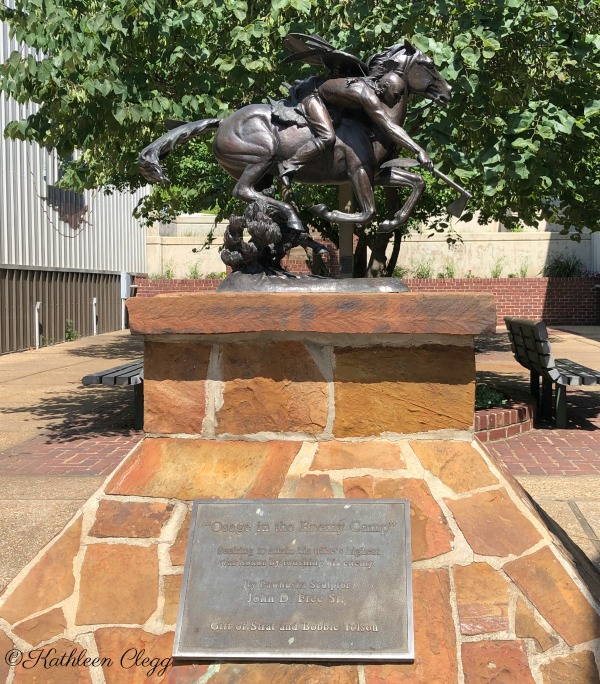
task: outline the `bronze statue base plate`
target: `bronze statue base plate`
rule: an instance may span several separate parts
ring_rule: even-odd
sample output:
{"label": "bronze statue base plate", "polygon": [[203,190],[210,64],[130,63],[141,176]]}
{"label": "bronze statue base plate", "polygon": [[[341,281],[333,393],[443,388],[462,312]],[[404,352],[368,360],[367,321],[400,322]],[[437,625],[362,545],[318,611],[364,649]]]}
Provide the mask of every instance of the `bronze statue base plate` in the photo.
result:
{"label": "bronze statue base plate", "polygon": [[250,274],[234,272],[222,281],[216,291],[221,292],[283,292],[290,293],[297,292],[358,293],[381,292],[386,293],[399,292],[410,292],[409,287],[402,281],[396,278],[357,278],[339,279],[310,275],[302,275],[284,274],[280,275]]}

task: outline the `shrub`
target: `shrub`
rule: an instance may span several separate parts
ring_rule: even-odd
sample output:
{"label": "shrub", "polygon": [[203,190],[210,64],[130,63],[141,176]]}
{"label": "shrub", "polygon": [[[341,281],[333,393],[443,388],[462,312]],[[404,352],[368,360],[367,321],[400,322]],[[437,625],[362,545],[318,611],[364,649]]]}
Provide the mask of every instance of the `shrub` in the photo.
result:
{"label": "shrub", "polygon": [[199,279],[201,276],[199,268],[199,263],[197,262],[189,266],[188,271],[188,277],[191,279]]}
{"label": "shrub", "polygon": [[418,279],[429,279],[433,277],[433,266],[431,260],[424,261],[426,260],[415,263],[417,264],[413,266],[414,273],[414,277]]}
{"label": "shrub", "polygon": [[475,409],[480,410],[505,405],[509,399],[505,395],[490,387],[484,383],[477,383],[475,395]]}
{"label": "shrub", "polygon": [[544,277],[574,277],[587,275],[589,273],[581,260],[574,255],[563,254],[553,256],[543,269],[542,273]]}
{"label": "shrub", "polygon": [[392,275],[392,277],[401,279],[406,277],[409,275],[410,271],[411,270],[406,267],[397,265],[394,269]]}
{"label": "shrub", "polygon": [[448,260],[445,266],[443,271],[438,273],[437,276],[439,278],[449,278],[451,279],[456,277],[456,267],[453,260]]}
{"label": "shrub", "polygon": [[499,257],[494,263],[491,269],[491,278],[500,278],[504,267],[504,257]]}
{"label": "shrub", "polygon": [[74,328],[74,324],[71,319],[67,319],[65,325],[65,341],[74,341],[80,338],[80,334]]}
{"label": "shrub", "polygon": [[520,278],[526,278],[528,273],[529,263],[528,259],[524,258],[520,263],[518,267],[518,274]]}

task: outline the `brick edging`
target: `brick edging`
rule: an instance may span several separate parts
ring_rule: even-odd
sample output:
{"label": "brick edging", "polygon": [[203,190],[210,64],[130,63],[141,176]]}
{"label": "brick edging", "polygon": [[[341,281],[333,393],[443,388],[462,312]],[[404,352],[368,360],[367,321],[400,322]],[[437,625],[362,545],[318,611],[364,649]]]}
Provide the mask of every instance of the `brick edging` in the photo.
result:
{"label": "brick edging", "polygon": [[535,416],[535,408],[533,404],[518,402],[512,402],[505,406],[475,411],[474,425],[476,437],[482,442],[496,441],[527,432],[532,429]]}

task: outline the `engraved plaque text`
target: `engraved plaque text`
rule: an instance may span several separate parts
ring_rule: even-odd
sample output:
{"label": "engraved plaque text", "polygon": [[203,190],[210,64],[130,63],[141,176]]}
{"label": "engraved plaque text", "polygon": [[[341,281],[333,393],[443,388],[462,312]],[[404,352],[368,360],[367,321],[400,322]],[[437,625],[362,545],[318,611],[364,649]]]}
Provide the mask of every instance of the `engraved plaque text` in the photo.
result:
{"label": "engraved plaque text", "polygon": [[194,504],[173,657],[198,659],[365,660],[410,661],[414,659],[410,559],[409,501],[403,500],[262,500],[198,501]]}

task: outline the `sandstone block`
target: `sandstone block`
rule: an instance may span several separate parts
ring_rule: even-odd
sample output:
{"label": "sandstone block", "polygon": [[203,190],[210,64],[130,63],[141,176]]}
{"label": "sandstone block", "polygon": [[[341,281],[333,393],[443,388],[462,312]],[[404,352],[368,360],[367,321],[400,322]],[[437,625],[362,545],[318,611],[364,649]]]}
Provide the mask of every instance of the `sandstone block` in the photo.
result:
{"label": "sandstone block", "polygon": [[445,429],[468,429],[473,425],[475,374],[474,355],[471,348],[434,345],[420,347],[400,348],[387,347],[351,348],[335,349],[334,391],[335,401],[335,416],[333,432],[336,437],[352,437],[378,435],[387,432],[406,434]]}
{"label": "sandstone block", "polygon": [[423,440],[421,441],[412,441],[411,446],[424,467],[435,475],[445,484],[457,493],[463,493],[473,489],[490,486],[498,484],[498,479],[491,473],[487,464],[479,452],[469,443],[446,440],[442,441],[435,441]]}
{"label": "sandstone block", "polygon": [[250,293],[211,293],[178,293],[151,298],[134,298],[127,301],[132,332],[144,334],[219,334],[273,331],[338,333],[387,333],[472,335],[495,331],[496,320],[494,299],[491,293],[371,293],[348,294],[324,293]]}
{"label": "sandstone block", "polygon": [[462,643],[462,656],[465,684],[497,684],[504,683],[535,684],[532,676],[523,643],[518,641],[481,641],[483,642]]}
{"label": "sandstone block", "polygon": [[369,475],[368,476],[352,477],[344,479],[343,483],[345,498],[374,498],[374,480],[373,476]]}
{"label": "sandstone block", "polygon": [[163,620],[166,625],[176,625],[177,619],[182,581],[183,575],[166,575],[163,577],[164,587],[164,595],[165,599],[163,615]]}
{"label": "sandstone block", "polygon": [[43,611],[68,598],[73,592],[75,581],[73,571],[73,561],[79,550],[80,542],[82,521],[80,516],[47,550],[32,568],[0,608],[0,617],[4,618],[9,624],[22,620],[29,615]]}
{"label": "sandstone block", "polygon": [[158,597],[158,559],[156,546],[147,547],[131,546],[124,544],[94,544],[87,547],[81,571],[81,579],[76,624],[81,625],[112,624],[143,624],[156,609]]}
{"label": "sandstone block", "polygon": [[583,651],[578,653],[572,653],[566,656],[556,658],[541,666],[541,670],[544,684],[600,684],[600,677],[594,654],[590,651]]}
{"label": "sandstone block", "polygon": [[405,498],[410,500],[411,548],[413,561],[434,557],[452,550],[453,535],[442,511],[432,495],[426,483],[422,480],[411,478],[387,478],[377,479],[370,475],[344,479],[343,485],[346,498]]}
{"label": "sandstone block", "polygon": [[328,405],[327,384],[303,343],[291,342],[223,344],[223,370],[224,380],[223,403],[217,414],[218,433],[245,434],[260,432],[302,432],[314,434],[323,432],[327,421]]}
{"label": "sandstone block", "polygon": [[295,498],[333,498],[334,494],[332,488],[329,476],[325,474],[308,474],[300,478],[295,494]]}
{"label": "sandstone block", "polygon": [[205,386],[211,347],[203,344],[188,342],[171,343],[154,341],[146,341],[145,346],[144,371],[144,428],[146,432],[168,434],[184,433],[189,434],[201,434],[203,420],[205,415]]}
{"label": "sandstone block", "polygon": [[413,561],[432,558],[452,550],[453,534],[442,511],[432,495],[427,485],[423,480],[408,478],[404,479],[400,478],[394,479],[386,479],[376,480],[374,484],[374,498],[394,498],[408,499],[410,503],[410,514],[412,557]]}
{"label": "sandstone block", "polygon": [[568,574],[549,548],[545,547],[532,554],[505,564],[503,569],[530,600],[539,612],[571,647],[600,637],[600,617]]}
{"label": "sandstone block", "polygon": [[450,601],[450,587],[448,573],[445,569],[414,571],[413,576],[415,643],[415,664],[365,665],[366,684],[424,684],[446,684],[457,682],[458,672],[455,631]]}
{"label": "sandstone block", "polygon": [[558,639],[547,632],[545,628],[536,620],[534,615],[523,599],[519,597],[517,601],[515,620],[515,633],[518,638],[530,638],[534,640],[537,652],[544,652],[558,643]]}
{"label": "sandstone block", "polygon": [[139,503],[124,501],[104,500],[99,503],[95,522],[90,532],[90,536],[105,538],[110,537],[151,538],[159,537],[162,527],[169,517],[173,509],[173,505],[161,503]]}
{"label": "sandstone block", "polygon": [[184,565],[186,556],[191,517],[191,513],[188,513],[185,518],[179,530],[175,541],[169,550],[171,563],[175,566]]}
{"label": "sandstone block", "polygon": [[381,469],[385,470],[394,469],[402,469],[406,467],[401,451],[401,444],[384,440],[373,440],[366,442],[348,442],[332,441],[320,443],[310,468],[312,470],[333,470],[365,468]]}
{"label": "sandstone block", "polygon": [[146,438],[125,464],[114,476],[106,490],[108,494],[131,495],[189,500],[205,498],[277,497],[290,466],[302,444],[298,442],[220,442],[198,439]]}
{"label": "sandstone block", "polygon": [[205,664],[192,663],[188,664],[181,664],[177,663],[170,666],[167,675],[166,684],[197,684],[206,673],[208,669],[209,665]]}
{"label": "sandstone block", "polygon": [[509,583],[487,563],[473,563],[466,566],[455,565],[454,570],[457,602],[461,633],[467,635],[472,635],[503,631],[509,628],[508,614],[509,592]]}
{"label": "sandstone block", "polygon": [[14,633],[34,647],[41,643],[61,634],[66,630],[67,622],[62,608],[58,607],[24,622],[13,628]]}
{"label": "sandstone block", "polygon": [[228,663],[221,665],[220,671],[211,677],[211,684],[264,684],[268,683],[287,684],[359,684],[358,671],[356,666],[346,665],[341,664],[328,666],[313,664],[302,664],[292,663],[288,664],[263,662],[265,663],[235,664]]}
{"label": "sandstone block", "polygon": [[519,510],[508,496],[504,489],[476,493],[464,499],[446,501],[467,541],[476,554],[504,557],[511,554],[519,555],[540,541],[542,536]]}
{"label": "sandstone block", "polygon": [[[133,684],[164,684],[167,680],[169,671],[173,645],[174,633],[170,632],[160,635],[153,635],[139,629],[116,627],[97,629],[95,636],[98,651],[101,658],[111,658],[112,666],[107,665],[102,667],[106,684],[121,684],[125,682]],[[208,666],[202,666],[204,672]],[[143,665],[144,658],[147,659]]]}
{"label": "sandstone block", "polygon": [[0,653],[3,655],[0,658],[0,681],[6,682],[11,668],[9,666],[5,659],[6,655],[15,648],[13,641],[0,629]]}
{"label": "sandstone block", "polygon": [[44,653],[49,664],[53,658],[64,658],[63,662],[81,662],[81,665],[50,666],[44,667],[40,664],[33,665],[31,660],[28,667],[24,667],[24,662],[19,666],[15,668],[15,676],[12,684],[92,684],[90,668],[84,664],[87,657],[91,661],[92,657],[80,643],[61,639],[48,646]]}

